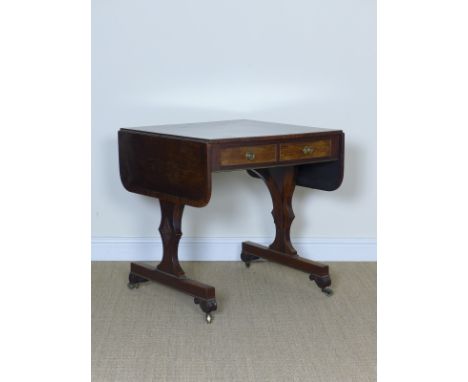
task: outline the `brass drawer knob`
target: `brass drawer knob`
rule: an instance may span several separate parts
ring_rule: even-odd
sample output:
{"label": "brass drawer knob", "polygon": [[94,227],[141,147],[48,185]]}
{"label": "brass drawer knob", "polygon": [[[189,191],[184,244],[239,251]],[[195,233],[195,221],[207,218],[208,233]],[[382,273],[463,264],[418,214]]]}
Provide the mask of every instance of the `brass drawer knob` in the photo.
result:
{"label": "brass drawer knob", "polygon": [[312,153],[314,149],[313,148],[309,146],[305,146],[302,151],[303,151],[303,153],[307,155],[307,154],[311,154]]}
{"label": "brass drawer knob", "polygon": [[246,152],[245,156],[247,160],[254,160],[255,158],[255,154],[252,152]]}

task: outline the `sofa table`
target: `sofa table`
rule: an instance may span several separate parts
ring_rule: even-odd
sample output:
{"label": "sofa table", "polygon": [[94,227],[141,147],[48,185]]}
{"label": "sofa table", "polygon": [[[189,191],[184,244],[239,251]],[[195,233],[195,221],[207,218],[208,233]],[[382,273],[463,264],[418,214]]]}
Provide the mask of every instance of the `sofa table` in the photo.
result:
{"label": "sofa table", "polygon": [[123,185],[128,191],[157,198],[160,202],[161,214],[160,232],[163,245],[162,261],[154,269],[139,263],[131,263],[128,286],[132,289],[149,280],[161,283],[193,296],[195,301],[206,315],[206,320],[209,324],[216,308],[215,287],[187,278],[178,260],[178,245],[182,235],[181,222],[185,205],[202,207],[208,204],[211,194],[211,173],[217,171],[247,170],[248,174],[263,181],[269,190],[273,205],[272,213],[276,229],[275,239],[268,247],[247,241],[242,243],[241,260],[249,267],[252,262],[261,258],[303,271],[329,296],[332,292],[330,288],[331,282],[328,266],[299,256],[290,240],[290,229],[294,216],[292,208],[292,197],[296,185],[316,189],[330,191],[337,189],[342,182],[344,169],[344,133],[340,131],[293,125],[249,120],[231,120],[225,121],[125,128],[120,129],[118,133],[120,175]]}

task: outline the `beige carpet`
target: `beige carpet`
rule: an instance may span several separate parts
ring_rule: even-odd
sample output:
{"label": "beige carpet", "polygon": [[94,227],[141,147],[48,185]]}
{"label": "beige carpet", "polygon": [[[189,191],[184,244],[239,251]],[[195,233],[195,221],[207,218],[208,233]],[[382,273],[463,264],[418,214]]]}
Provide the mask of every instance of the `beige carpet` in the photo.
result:
{"label": "beige carpet", "polygon": [[255,263],[248,269],[240,262],[187,262],[182,264],[187,275],[215,286],[218,305],[212,325],[206,323],[202,312],[191,297],[155,283],[142,284],[139,289],[130,290],[126,287],[129,263],[111,262],[92,263],[92,378],[93,382],[198,381],[301,381],[360,382],[376,380],[376,263],[331,263],[331,273],[335,295],[327,298],[308,278],[307,274],[272,263]]}

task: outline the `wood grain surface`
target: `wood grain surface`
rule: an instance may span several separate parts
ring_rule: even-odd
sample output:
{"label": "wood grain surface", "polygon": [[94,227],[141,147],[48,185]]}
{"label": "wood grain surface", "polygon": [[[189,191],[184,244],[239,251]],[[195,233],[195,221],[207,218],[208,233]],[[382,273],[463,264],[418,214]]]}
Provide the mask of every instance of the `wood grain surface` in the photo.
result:
{"label": "wood grain surface", "polygon": [[330,139],[325,139],[321,140],[311,141],[306,142],[284,143],[280,145],[280,160],[284,161],[291,160],[299,160],[311,158],[320,158],[327,157],[331,156],[332,149],[332,144]]}
{"label": "wood grain surface", "polygon": [[220,150],[220,162],[221,166],[226,166],[247,164],[274,163],[276,160],[276,145],[261,145],[259,146],[246,146],[225,148]]}

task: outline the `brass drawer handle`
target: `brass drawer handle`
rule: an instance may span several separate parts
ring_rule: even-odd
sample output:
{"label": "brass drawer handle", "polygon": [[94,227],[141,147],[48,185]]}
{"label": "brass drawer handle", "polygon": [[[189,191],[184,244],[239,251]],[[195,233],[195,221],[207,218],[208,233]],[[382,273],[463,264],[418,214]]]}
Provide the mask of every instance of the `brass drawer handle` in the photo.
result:
{"label": "brass drawer handle", "polygon": [[311,154],[312,153],[314,149],[313,148],[309,146],[305,146],[302,151],[303,151],[303,153],[307,155],[307,154]]}
{"label": "brass drawer handle", "polygon": [[251,152],[246,152],[245,156],[247,160],[254,160],[255,158],[255,153]]}

